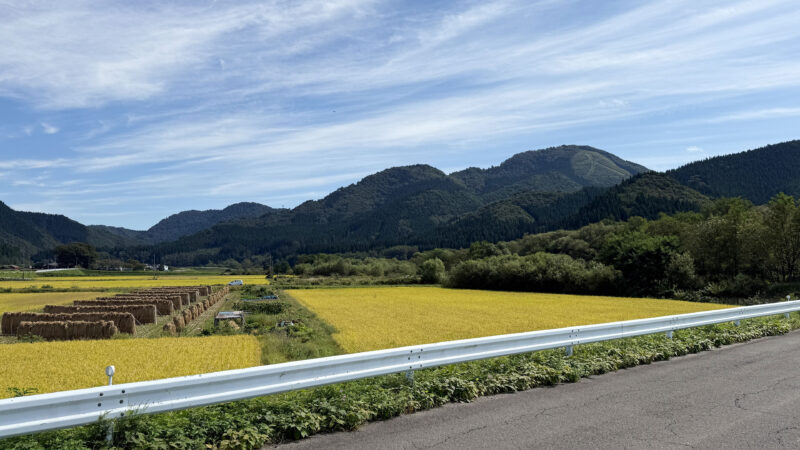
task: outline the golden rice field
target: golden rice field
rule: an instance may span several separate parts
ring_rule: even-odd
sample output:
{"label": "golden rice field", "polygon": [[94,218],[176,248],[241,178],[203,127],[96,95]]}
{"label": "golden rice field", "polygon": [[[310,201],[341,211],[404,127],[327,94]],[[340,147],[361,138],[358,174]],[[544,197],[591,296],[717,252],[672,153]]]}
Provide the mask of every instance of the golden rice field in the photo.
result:
{"label": "golden rice field", "polygon": [[11,311],[17,312],[34,311],[42,309],[44,305],[58,305],[69,304],[76,300],[80,300],[93,299],[104,294],[101,292],[46,292],[44,293],[0,293],[0,314]]}
{"label": "golden rice field", "polygon": [[111,275],[109,276],[61,277],[43,277],[30,280],[6,280],[0,281],[0,288],[21,289],[31,287],[40,289],[44,286],[48,286],[54,289],[69,289],[73,288],[85,290],[100,289],[125,289],[172,286],[214,285],[225,284],[236,279],[241,279],[246,284],[269,284],[268,280],[262,275],[181,275],[159,276],[156,280],[149,276]]}
{"label": "golden rice field", "polygon": [[248,335],[233,336],[189,337],[148,339],[108,340],[25,343],[10,345],[0,345],[0,398],[10,397],[9,388],[34,388],[40,393],[100,386],[108,383],[104,371],[106,366],[115,365],[114,384],[250,367],[260,365],[261,348],[256,338]]}
{"label": "golden rice field", "polygon": [[627,298],[449,289],[433,287],[388,287],[384,288],[351,288],[292,290],[288,293],[338,330],[333,337],[348,353],[442,341],[589,324],[644,318],[725,308],[725,305],[641,298]]}

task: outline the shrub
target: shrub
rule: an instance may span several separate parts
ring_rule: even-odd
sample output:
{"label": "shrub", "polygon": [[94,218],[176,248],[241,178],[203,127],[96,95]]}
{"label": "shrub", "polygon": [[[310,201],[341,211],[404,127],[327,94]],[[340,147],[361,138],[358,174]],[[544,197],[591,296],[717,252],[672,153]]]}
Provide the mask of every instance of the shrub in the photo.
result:
{"label": "shrub", "polygon": [[446,274],[445,271],[445,264],[438,258],[433,258],[423,262],[419,270],[421,282],[427,284],[436,284],[441,283],[444,279]]}
{"label": "shrub", "polygon": [[270,314],[279,314],[285,309],[285,305],[275,301],[266,301],[264,302],[236,302],[233,306],[233,310],[243,311],[251,313]]}
{"label": "shrub", "polygon": [[612,267],[596,262],[587,262],[564,255],[556,255],[539,252],[533,255],[523,256],[513,255],[497,256],[476,260],[469,260],[456,265],[449,274],[448,285],[458,288],[572,293],[610,294],[617,291],[621,274]]}

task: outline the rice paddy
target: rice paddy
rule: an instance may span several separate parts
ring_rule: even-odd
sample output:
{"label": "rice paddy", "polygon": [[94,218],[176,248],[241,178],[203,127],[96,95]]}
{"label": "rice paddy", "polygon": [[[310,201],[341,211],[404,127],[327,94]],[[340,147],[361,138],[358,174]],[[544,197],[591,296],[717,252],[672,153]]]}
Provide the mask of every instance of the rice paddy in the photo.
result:
{"label": "rice paddy", "polygon": [[377,288],[349,288],[293,290],[288,293],[335,328],[334,338],[348,353],[467,338],[661,316],[726,308],[726,305],[643,298],[626,298],[511,292],[445,289],[434,287],[383,287]]}
{"label": "rice paddy", "polygon": [[44,305],[61,305],[68,304],[76,300],[82,300],[93,299],[102,295],[102,292],[47,292],[43,293],[0,293],[0,314],[7,312],[24,312],[41,310]]}
{"label": "rice paddy", "polygon": [[116,369],[114,384],[204,373],[256,366],[260,364],[261,348],[256,338],[248,335],[232,336],[192,337],[150,339],[98,340],[55,342],[23,343],[12,345],[0,345],[0,398],[11,397],[15,390],[26,390],[30,393],[43,393],[107,385],[107,378],[104,371],[107,366],[114,365]]}
{"label": "rice paddy", "polygon": [[233,280],[241,279],[246,284],[270,284],[264,275],[172,275],[160,276],[154,280],[152,276],[138,275],[111,275],[107,276],[86,276],[42,277],[25,280],[0,280],[0,289],[10,289],[14,290],[29,289],[47,289],[62,290],[66,289],[81,290],[108,289],[127,289],[174,286],[213,285],[226,284]]}

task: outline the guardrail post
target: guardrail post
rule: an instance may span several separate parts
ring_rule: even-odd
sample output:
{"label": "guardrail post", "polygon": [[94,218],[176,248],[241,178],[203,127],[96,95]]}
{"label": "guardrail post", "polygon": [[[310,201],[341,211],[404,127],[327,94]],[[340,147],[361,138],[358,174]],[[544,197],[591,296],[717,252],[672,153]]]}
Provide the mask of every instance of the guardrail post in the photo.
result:
{"label": "guardrail post", "polygon": [[739,320],[735,320],[734,323],[735,326],[739,326],[741,325],[741,321]]}
{"label": "guardrail post", "polygon": [[573,354],[573,346],[571,345],[565,347],[565,356],[567,357],[571,357]]}
{"label": "guardrail post", "polygon": [[113,377],[115,373],[115,366],[111,365],[106,367],[105,372],[108,377],[108,384],[109,386],[113,385]]}
{"label": "guardrail post", "polygon": [[[106,436],[106,441],[110,446],[113,442],[113,436],[114,424],[113,420],[110,420],[109,423]],[[115,366],[111,365],[106,367],[105,372],[108,377],[108,384],[109,386],[113,385],[113,377],[115,373]]]}
{"label": "guardrail post", "polygon": [[414,383],[414,375],[415,365],[418,369],[421,366],[419,365],[422,356],[423,348],[417,348],[410,350],[407,358],[409,366],[408,365],[408,370],[405,371],[405,376],[408,382],[412,384]]}
{"label": "guardrail post", "polygon": [[669,339],[673,339],[673,330],[671,330],[666,332],[666,337]]}

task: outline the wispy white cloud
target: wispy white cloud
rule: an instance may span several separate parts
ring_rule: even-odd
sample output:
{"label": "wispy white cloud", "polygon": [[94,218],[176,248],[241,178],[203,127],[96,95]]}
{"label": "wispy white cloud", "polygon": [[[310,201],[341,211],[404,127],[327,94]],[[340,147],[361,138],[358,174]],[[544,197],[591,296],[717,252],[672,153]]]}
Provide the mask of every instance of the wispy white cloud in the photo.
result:
{"label": "wispy white cloud", "polygon": [[67,159],[42,160],[26,159],[14,159],[12,160],[0,160],[0,169],[34,170],[61,167],[67,167],[72,165],[75,163]]}
{"label": "wispy white cloud", "polygon": [[58,133],[60,130],[59,128],[50,124],[45,122],[41,122],[40,125],[44,133],[49,135]]}
{"label": "wispy white cloud", "polygon": [[0,46],[0,93],[34,102],[37,106],[53,109],[96,106],[116,101],[145,100],[176,87],[177,83],[199,78],[208,81],[220,80],[206,71],[209,58],[219,61],[218,51],[230,44],[234,49],[244,40],[260,36],[277,38],[290,30],[326,22],[356,8],[363,2],[339,1],[302,2],[294,5],[256,2],[219,5],[197,3],[180,5],[162,3],[145,7],[136,3],[112,2],[103,5],[81,0],[75,2],[48,4],[6,2],[0,6],[4,16],[4,25],[0,30],[0,40],[15,44]]}
{"label": "wispy white cloud", "polygon": [[[156,4],[64,2],[52,5],[0,2],[0,41],[15,44],[0,47],[0,94],[46,117],[39,131],[61,131],[62,147],[31,153],[21,149],[0,161],[0,170],[59,172],[53,178],[86,180],[48,192],[57,199],[107,197],[122,206],[135,204],[124,192],[134,189],[139,197],[169,196],[182,205],[191,198],[221,201],[254,198],[279,201],[341,185],[386,166],[423,161],[437,162],[446,154],[458,155],[442,163],[472,165],[465,155],[512,142],[525,146],[507,152],[535,148],[543,135],[568,139],[574,132],[615,126],[615,136],[631,123],[710,124],[800,116],[800,109],[766,103],[732,109],[721,107],[739,98],[786,92],[800,95],[800,26],[800,11],[791,0],[633,1],[605,2],[587,14],[584,7],[569,2],[537,1],[456,2],[424,7],[376,0],[285,2],[200,2]],[[692,130],[685,139],[670,143],[667,160],[639,152],[660,168],[703,154],[708,145]],[[170,186],[156,194],[150,187],[155,183]],[[652,143],[665,136],[646,136]]]}
{"label": "wispy white cloud", "polygon": [[709,122],[716,123],[734,121],[756,120],[780,118],[800,116],[800,108],[792,107],[782,107],[778,108],[769,108],[744,111],[723,115],[715,118],[709,119]]}

